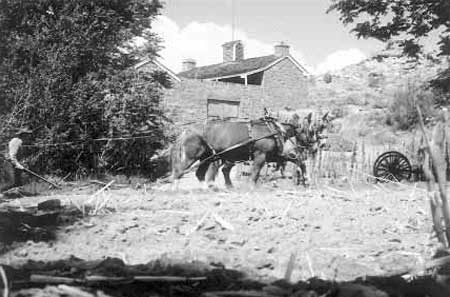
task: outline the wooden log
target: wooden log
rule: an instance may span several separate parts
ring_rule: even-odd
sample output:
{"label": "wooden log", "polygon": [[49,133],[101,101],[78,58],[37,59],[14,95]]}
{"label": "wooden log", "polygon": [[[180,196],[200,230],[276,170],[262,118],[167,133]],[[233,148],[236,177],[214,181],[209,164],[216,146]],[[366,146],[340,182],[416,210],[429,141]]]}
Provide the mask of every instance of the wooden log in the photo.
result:
{"label": "wooden log", "polygon": [[82,283],[83,281],[84,280],[73,278],[54,276],[36,274],[32,274],[30,277],[30,282],[36,283],[53,284],[71,284]]}
{"label": "wooden log", "polygon": [[169,283],[178,282],[193,282],[204,281],[208,279],[207,277],[193,277],[171,276],[140,276],[120,277],[116,277],[96,275],[91,275],[87,276],[83,279],[45,275],[35,274],[30,275],[30,282],[36,283],[49,284],[69,284],[71,285],[76,284],[104,282],[113,283],[127,283],[135,281],[144,282],[171,282]]}
{"label": "wooden log", "polygon": [[191,282],[204,281],[208,279],[207,277],[189,277],[169,276],[134,276],[133,279],[137,281],[144,282]]}
{"label": "wooden log", "polygon": [[205,292],[202,296],[206,297],[208,296],[212,297],[213,296],[227,296],[234,297],[232,296],[241,297],[277,297],[275,296],[267,293],[263,291],[249,290],[239,290],[237,291],[217,291]]}
{"label": "wooden log", "polygon": [[132,282],[134,278],[130,277],[112,277],[96,275],[90,275],[85,277],[85,281],[90,282]]}

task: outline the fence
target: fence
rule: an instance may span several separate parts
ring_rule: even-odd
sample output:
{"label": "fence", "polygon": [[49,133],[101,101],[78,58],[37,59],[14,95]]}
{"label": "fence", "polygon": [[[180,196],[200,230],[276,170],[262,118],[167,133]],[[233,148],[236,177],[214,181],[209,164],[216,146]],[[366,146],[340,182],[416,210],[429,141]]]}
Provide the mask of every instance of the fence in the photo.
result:
{"label": "fence", "polygon": [[312,174],[312,177],[316,179],[320,178],[331,179],[341,179],[353,182],[367,181],[373,173],[373,166],[377,158],[383,153],[389,151],[397,151],[405,155],[408,159],[413,167],[419,163],[417,152],[421,144],[421,138],[415,135],[409,139],[393,144],[387,144],[375,145],[368,143],[364,139],[352,142],[350,149],[343,150],[341,147],[331,146],[329,150],[325,150],[320,152],[315,160],[308,160],[308,168]]}
{"label": "fence", "polygon": [[[78,179],[93,175],[98,175],[107,172],[134,174],[144,173],[149,175],[149,177],[154,178],[159,175],[156,162],[150,162],[151,158],[158,147],[155,147],[155,135],[142,135],[138,136],[92,139],[74,142],[46,143],[40,143],[27,145],[23,145],[22,154],[20,158],[31,170],[42,173],[48,173],[56,175],[66,175],[68,172],[72,178]],[[140,164],[132,170],[128,170],[127,164]]]}
{"label": "fence", "polygon": [[[306,162],[307,175],[312,183],[319,184],[325,182],[332,182],[336,180],[347,182],[366,182],[372,178],[373,170],[373,166],[378,156],[385,152],[394,150],[404,154],[408,159],[413,167],[419,163],[417,152],[421,144],[421,139],[420,135],[415,135],[407,140],[394,144],[389,144],[373,145],[362,139],[352,142],[344,139],[337,135],[329,135],[330,147],[318,153],[314,160],[310,155]],[[250,175],[250,165],[241,164],[236,167],[236,177],[241,178]],[[278,174],[264,168],[261,172],[262,176],[269,175]],[[289,176],[294,172],[294,165],[288,165],[286,175]]]}

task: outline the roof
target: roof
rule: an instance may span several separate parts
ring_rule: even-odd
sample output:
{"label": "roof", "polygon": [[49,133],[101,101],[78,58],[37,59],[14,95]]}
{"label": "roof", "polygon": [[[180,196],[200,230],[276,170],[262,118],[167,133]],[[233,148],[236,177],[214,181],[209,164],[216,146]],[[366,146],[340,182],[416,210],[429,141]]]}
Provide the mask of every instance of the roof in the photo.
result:
{"label": "roof", "polygon": [[150,59],[146,59],[138,63],[133,67],[136,69],[138,69],[148,64],[148,63],[152,63],[162,70],[166,72],[170,77],[177,81],[181,81],[181,80],[177,75],[177,74],[164,65],[162,62],[156,59],[152,60]]}
{"label": "roof", "polygon": [[270,55],[268,56],[264,56],[246,59],[238,61],[233,61],[199,67],[194,68],[188,71],[178,73],[178,76],[186,78],[204,79],[219,78],[217,77],[231,76],[243,74],[257,70],[262,70],[269,66],[278,60],[284,59],[274,55]]}

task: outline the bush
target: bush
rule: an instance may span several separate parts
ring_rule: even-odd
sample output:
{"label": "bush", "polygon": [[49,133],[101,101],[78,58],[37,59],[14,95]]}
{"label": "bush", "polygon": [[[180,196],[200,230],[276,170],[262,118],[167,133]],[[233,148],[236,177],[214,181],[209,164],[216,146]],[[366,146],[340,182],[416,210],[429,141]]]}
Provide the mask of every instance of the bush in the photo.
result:
{"label": "bush", "polygon": [[[2,123],[0,130],[0,139],[4,142],[11,137],[14,130],[25,125],[31,127],[34,132],[30,147],[26,147],[27,165],[39,172],[57,174],[75,173],[77,176],[108,171],[115,173],[152,173],[152,165],[149,160],[153,153],[164,145],[165,139],[163,128],[165,121],[160,103],[162,85],[168,87],[165,75],[158,73],[137,75],[132,67],[142,57],[153,58],[158,48],[159,39],[149,30],[152,21],[162,7],[158,0],[84,1],[71,0],[63,1],[43,0],[39,1],[19,0],[4,0],[0,12],[0,119]],[[138,50],[129,42],[136,36],[145,37],[147,44]],[[106,140],[117,137],[134,139]]]}
{"label": "bush", "polygon": [[379,88],[381,85],[384,79],[383,74],[372,72],[368,74],[368,86],[371,88]]}
{"label": "bush", "polygon": [[401,130],[407,130],[413,128],[418,122],[418,114],[416,108],[417,104],[420,108],[425,119],[433,115],[434,111],[435,95],[432,91],[425,90],[409,82],[403,89],[399,90],[394,94],[393,99],[388,108],[388,113],[386,119],[386,123],[393,126]]}
{"label": "bush", "polygon": [[332,82],[332,75],[330,73],[326,73],[323,77],[324,82],[328,84]]}
{"label": "bush", "polygon": [[330,114],[331,114],[332,118],[335,119],[343,118],[345,116],[345,112],[343,107],[335,107],[337,108],[333,108]]}

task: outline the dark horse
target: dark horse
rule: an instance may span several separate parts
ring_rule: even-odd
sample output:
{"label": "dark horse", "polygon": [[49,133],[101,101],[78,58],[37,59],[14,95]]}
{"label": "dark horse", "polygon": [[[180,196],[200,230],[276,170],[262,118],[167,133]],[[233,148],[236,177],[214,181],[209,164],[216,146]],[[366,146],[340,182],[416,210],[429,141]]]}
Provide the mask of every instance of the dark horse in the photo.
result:
{"label": "dark horse", "polygon": [[[325,114],[321,120],[312,122],[312,114],[309,114],[300,124],[298,115],[284,123],[279,123],[272,119],[268,122],[266,121],[254,122],[251,128],[252,133],[251,138],[256,139],[262,135],[266,135],[271,131],[277,130],[270,127],[274,124],[280,133],[275,137],[270,137],[257,141],[249,147],[243,147],[238,150],[234,150],[221,156],[221,160],[223,164],[222,170],[224,177],[226,186],[232,186],[230,176],[230,172],[236,162],[242,161],[253,160],[251,172],[251,179],[255,184],[259,177],[260,170],[266,162],[273,162],[277,163],[279,167],[284,167],[288,161],[294,163],[299,170],[301,180],[305,183],[306,168],[305,161],[308,154],[314,155],[324,143],[324,139],[320,135],[329,123],[328,114]],[[241,123],[233,123],[221,121],[207,123],[204,130],[204,135],[206,140],[214,150],[219,151],[249,137],[248,130],[245,130]],[[207,168],[209,171],[206,180],[208,182],[216,176],[220,162],[213,162],[208,167],[207,162],[197,170],[197,176],[200,181],[205,181],[204,173]]]}
{"label": "dark horse", "polygon": [[205,181],[205,174],[209,171],[207,182],[213,180],[216,175],[220,163],[224,165],[222,171],[224,175],[226,186],[231,187],[230,172],[236,162],[252,160],[251,179],[255,184],[258,180],[261,169],[266,162],[279,162],[285,159],[284,149],[286,142],[296,135],[296,126],[291,124],[281,124],[272,119],[265,119],[263,120],[253,121],[249,123],[241,122],[215,121],[210,122],[205,125],[203,134],[207,142],[215,152],[219,152],[238,144],[243,143],[251,139],[257,140],[220,155],[220,162],[205,162],[198,168],[196,173],[197,177],[200,181]]}

